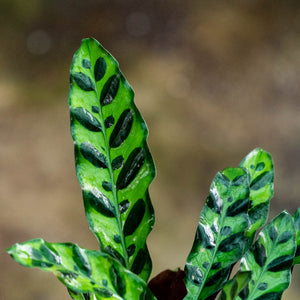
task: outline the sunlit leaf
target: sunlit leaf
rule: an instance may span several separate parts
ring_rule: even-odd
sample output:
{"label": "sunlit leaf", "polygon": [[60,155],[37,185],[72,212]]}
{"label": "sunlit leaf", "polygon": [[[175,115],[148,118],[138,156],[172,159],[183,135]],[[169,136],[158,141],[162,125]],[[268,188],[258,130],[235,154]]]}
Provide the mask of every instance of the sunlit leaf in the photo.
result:
{"label": "sunlit leaf", "polygon": [[187,260],[185,268],[186,276],[185,280],[188,293],[185,298],[189,300],[205,299],[220,290],[227,279],[233,264],[240,259],[244,252],[248,242],[245,232],[249,225],[249,219],[247,213],[249,205],[249,176],[247,171],[242,168],[228,168],[223,171],[218,173],[211,184],[209,196],[201,213],[195,239],[193,246]]}
{"label": "sunlit leaf", "polygon": [[260,233],[257,241],[252,246],[242,259],[240,270],[243,271],[252,271],[251,279],[245,288],[237,299],[247,300],[262,299],[281,299],[281,295],[290,283],[291,269],[296,248],[295,233],[295,227],[291,215],[286,212],[282,212],[267,225]]}
{"label": "sunlit leaf", "polygon": [[49,271],[55,274],[61,282],[67,286],[71,297],[76,300],[97,299],[101,299],[106,298],[119,300],[124,299],[140,300],[147,295],[148,299],[154,299],[153,295],[147,287],[146,284],[140,277],[124,268],[120,263],[112,258],[107,254],[96,251],[83,249],[76,245],[69,243],[48,243],[41,239],[35,239],[33,240],[16,244],[7,250],[10,255],[19,263],[27,267],[37,267],[45,271]]}
{"label": "sunlit leaf", "polygon": [[239,166],[247,169],[249,173],[250,177],[250,199],[249,216],[251,224],[250,228],[247,230],[247,234],[250,238],[249,240],[252,244],[252,242],[258,229],[266,224],[268,217],[270,199],[273,197],[274,183],[273,185],[274,175],[273,162],[270,154],[267,152],[259,148],[256,148],[247,155],[242,161]]}
{"label": "sunlit leaf", "polygon": [[148,187],[155,174],[154,165],[146,141],[148,133],[145,123],[133,102],[134,92],[119,69],[118,63],[95,39],[85,39],[73,58],[70,76],[71,80],[69,98],[71,117],[71,131],[75,146],[76,168],[78,179],[82,189],[87,220],[91,229],[98,239],[102,250],[121,262],[127,268],[139,275],[146,281],[149,277],[152,266],[146,243],[146,239],[154,223],[154,215],[148,192]]}

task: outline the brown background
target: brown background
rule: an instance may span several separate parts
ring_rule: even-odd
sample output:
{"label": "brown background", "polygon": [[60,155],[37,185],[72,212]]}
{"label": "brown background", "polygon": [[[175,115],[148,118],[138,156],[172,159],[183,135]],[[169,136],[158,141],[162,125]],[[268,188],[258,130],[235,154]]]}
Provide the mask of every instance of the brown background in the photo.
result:
{"label": "brown background", "polygon": [[[192,243],[199,214],[213,177],[217,171],[229,166],[237,166],[240,160],[255,147],[262,147],[273,155],[275,166],[275,196],[272,202],[271,217],[287,208],[292,214],[299,205],[300,157],[299,77],[300,72],[300,1],[137,1],[1,0],[0,5],[0,196],[0,267],[0,300],[41,300],[70,299],[65,289],[51,274],[20,267],[3,250],[17,242],[39,237],[56,242],[70,241],[87,248],[97,249],[97,244],[85,221],[80,189],[75,176],[72,142],[69,131],[69,115],[67,102],[69,69],[73,54],[80,44],[82,38],[92,36],[99,40],[118,60],[121,68],[136,92],[135,100],[150,129],[149,144],[156,163],[158,174],[150,190],[156,214],[156,224],[148,240],[154,266],[153,275],[166,268],[183,267]],[[292,286],[282,299],[299,300],[299,266],[294,271]]]}

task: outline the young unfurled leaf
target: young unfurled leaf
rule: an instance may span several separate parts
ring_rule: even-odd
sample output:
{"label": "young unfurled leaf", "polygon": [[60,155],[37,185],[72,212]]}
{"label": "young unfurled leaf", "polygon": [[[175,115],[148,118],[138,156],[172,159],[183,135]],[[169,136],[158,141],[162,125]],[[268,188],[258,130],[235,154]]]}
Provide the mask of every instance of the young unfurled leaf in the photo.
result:
{"label": "young unfurled leaf", "polygon": [[252,271],[252,275],[250,281],[237,299],[245,300],[262,299],[281,299],[281,296],[285,289],[289,286],[291,273],[291,269],[296,248],[295,233],[295,227],[291,215],[286,212],[282,212],[263,229],[259,235],[257,240],[241,260],[240,271]]}
{"label": "young unfurled leaf", "polygon": [[146,244],[146,239],[154,223],[154,215],[148,192],[148,187],[155,174],[154,165],[146,143],[146,138],[148,133],[145,123],[133,102],[134,92],[120,71],[116,61],[95,39],[84,39],[79,49],[74,56],[70,74],[71,80],[69,98],[69,102],[71,114],[71,131],[75,146],[76,166],[77,175],[82,189],[87,220],[91,229],[98,239],[102,250],[118,260],[127,268],[135,272],[145,280],[149,277],[151,270],[151,263]]}
{"label": "young unfurled leaf", "polygon": [[236,298],[239,294],[246,286],[250,280],[251,278],[251,272],[249,271],[244,271],[246,272],[239,271],[231,280],[227,281],[225,285],[223,287],[222,292],[219,298],[219,300],[235,300]]}
{"label": "young unfurled leaf", "polygon": [[256,231],[260,228],[266,224],[268,218],[269,206],[270,199],[273,197],[273,190],[274,186],[273,182],[274,176],[273,162],[270,154],[267,152],[259,148],[256,148],[245,157],[242,161],[239,166],[247,169],[249,173],[250,177],[250,199],[249,216],[251,225],[247,231],[247,235],[250,237],[249,244],[251,244],[255,236]]}
{"label": "young unfurled leaf", "polygon": [[45,271],[51,271],[67,286],[70,296],[76,300],[95,299],[99,300],[105,298],[120,300],[125,299],[140,300],[146,294],[149,300],[155,298],[147,287],[146,284],[140,277],[124,268],[120,263],[112,258],[107,254],[96,251],[83,249],[76,245],[69,243],[48,243],[41,239],[36,239],[27,242],[16,244],[7,250],[10,255],[19,263],[27,267],[37,267]]}
{"label": "young unfurled leaf", "polygon": [[192,300],[207,298],[221,289],[223,284],[227,279],[233,264],[241,258],[244,253],[248,240],[245,235],[245,231],[249,225],[249,219],[247,214],[249,203],[249,176],[246,170],[242,168],[228,168],[223,171],[218,173],[211,184],[209,196],[201,213],[194,243],[187,260],[185,268],[186,276],[185,280],[188,293],[185,299]]}
{"label": "young unfurled leaf", "polygon": [[293,265],[298,264],[300,263],[300,209],[299,207],[293,216],[294,224],[295,224],[296,236],[296,251],[295,256],[293,261]]}

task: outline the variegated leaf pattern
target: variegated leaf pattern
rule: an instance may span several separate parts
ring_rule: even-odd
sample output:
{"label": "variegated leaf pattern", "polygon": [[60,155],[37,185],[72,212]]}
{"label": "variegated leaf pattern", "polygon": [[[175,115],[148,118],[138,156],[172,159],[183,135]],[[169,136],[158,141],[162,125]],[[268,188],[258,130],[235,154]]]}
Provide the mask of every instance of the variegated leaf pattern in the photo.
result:
{"label": "variegated leaf pattern", "polygon": [[239,271],[231,280],[227,281],[225,285],[223,287],[222,292],[219,298],[217,299],[222,300],[235,300],[236,298],[239,294],[246,286],[250,280],[251,278],[251,274],[253,274],[249,271]]}
{"label": "variegated leaf pattern", "polygon": [[294,212],[293,218],[295,226],[296,234],[296,251],[295,256],[293,261],[293,265],[298,264],[300,263],[300,209],[299,207],[295,213]]}
{"label": "variegated leaf pattern", "polygon": [[146,239],[154,223],[154,214],[148,193],[148,187],[155,175],[155,168],[146,141],[148,133],[145,123],[133,102],[134,92],[120,71],[116,61],[95,39],[84,39],[79,49],[74,56],[70,75],[71,81],[70,86],[69,101],[71,116],[71,131],[75,146],[76,166],[77,175],[82,189],[87,220],[91,229],[98,239],[102,250],[121,262],[127,268],[141,277],[146,281],[149,277],[152,268],[151,261],[146,244]]}
{"label": "variegated leaf pattern", "polygon": [[199,222],[193,246],[187,260],[185,267],[186,276],[185,281],[188,293],[184,299],[190,300],[203,299],[207,298],[221,289],[223,284],[227,279],[233,264],[237,262],[243,255],[248,241],[244,233],[249,225],[249,219],[247,214],[249,203],[249,175],[246,169],[240,168],[228,168],[217,174],[212,183],[210,188],[210,192],[200,216]]}
{"label": "variegated leaf pattern", "polygon": [[250,237],[249,242],[250,245],[253,241],[257,230],[266,224],[268,217],[270,200],[273,196],[274,190],[273,192],[274,186],[273,182],[274,178],[274,172],[273,163],[271,155],[267,152],[260,148],[256,148],[245,157],[242,161],[239,166],[247,169],[250,175],[250,206],[248,212],[251,224],[250,228],[247,231],[247,235]]}
{"label": "variegated leaf pattern", "polygon": [[108,299],[115,300],[130,299],[134,300],[151,299],[155,299],[151,292],[144,281],[140,277],[126,269],[117,261],[107,254],[97,251],[84,249],[74,244],[68,243],[49,243],[41,239],[36,239],[21,243],[16,244],[6,251],[19,263],[27,267],[37,267],[45,271],[49,271],[55,274],[59,280],[69,288],[69,293],[74,300],[84,300],[88,299],[93,300]]}
{"label": "variegated leaf pattern", "polygon": [[251,280],[237,299],[248,300],[274,300],[281,299],[282,294],[289,285],[290,283],[291,269],[296,248],[295,233],[295,228],[292,217],[290,214],[284,211],[271,221],[260,233],[257,240],[252,246],[242,259],[240,269],[242,271],[252,271]]}

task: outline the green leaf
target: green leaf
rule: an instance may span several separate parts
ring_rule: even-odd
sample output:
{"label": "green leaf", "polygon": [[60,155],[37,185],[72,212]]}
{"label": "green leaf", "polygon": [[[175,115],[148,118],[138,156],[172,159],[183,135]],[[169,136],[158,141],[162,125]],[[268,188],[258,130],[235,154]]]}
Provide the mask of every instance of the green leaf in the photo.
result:
{"label": "green leaf", "polygon": [[295,212],[293,216],[293,220],[295,225],[296,235],[296,251],[295,256],[293,261],[293,265],[298,264],[300,263],[300,208],[298,208],[296,212]]}
{"label": "green leaf", "polygon": [[255,236],[255,234],[258,229],[266,224],[268,218],[269,206],[270,199],[273,197],[273,192],[274,186],[273,182],[274,176],[273,162],[270,154],[267,152],[259,148],[256,148],[245,157],[242,161],[239,166],[247,169],[250,175],[250,201],[249,214],[251,225],[249,229],[247,230],[247,234],[250,238],[249,244],[251,244]]}
{"label": "green leaf", "polygon": [[251,274],[253,274],[249,271],[244,271],[246,272],[239,271],[231,280],[227,281],[225,285],[223,287],[219,300],[234,300],[239,294],[246,286],[249,282],[251,278]]}
{"label": "green leaf", "polygon": [[76,170],[79,182],[83,192],[86,215],[89,225],[99,241],[102,250],[121,262],[127,268],[135,272],[146,281],[149,277],[152,268],[151,261],[146,244],[146,239],[154,223],[154,213],[148,193],[148,187],[155,175],[155,168],[146,141],[148,131],[144,121],[133,102],[134,92],[120,71],[117,61],[94,39],[85,39],[73,59],[70,76],[71,80],[69,98],[71,117],[71,131],[74,142],[76,161]]}
{"label": "green leaf", "polygon": [[143,280],[138,276],[124,268],[120,263],[104,253],[97,251],[83,249],[76,245],[69,243],[49,243],[41,239],[36,239],[21,243],[16,244],[6,250],[17,262],[27,267],[37,267],[45,271],[49,271],[55,274],[61,282],[68,287],[68,291],[71,297],[76,300],[97,299],[109,298],[110,299],[134,299],[139,300],[142,296],[147,295],[148,299],[154,299],[154,297]]}
{"label": "green leaf", "polygon": [[227,279],[233,264],[237,262],[243,255],[248,242],[248,240],[244,234],[249,225],[249,219],[247,214],[249,203],[249,176],[246,170],[242,168],[228,168],[223,171],[218,173],[211,184],[209,196],[201,213],[195,239],[193,246],[187,260],[185,268],[186,276],[185,281],[188,293],[185,299],[205,299],[219,290]]}
{"label": "green leaf", "polygon": [[281,299],[281,296],[284,290],[289,286],[291,273],[291,268],[296,248],[295,235],[295,227],[291,215],[284,211],[271,221],[260,233],[257,240],[241,260],[240,271],[252,271],[251,281],[247,285],[238,299],[246,300],[259,299]]}

